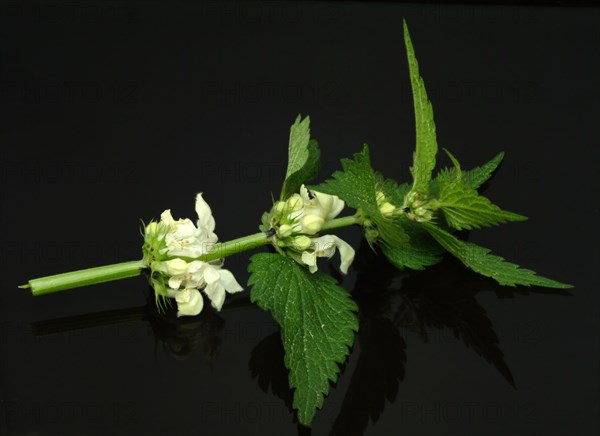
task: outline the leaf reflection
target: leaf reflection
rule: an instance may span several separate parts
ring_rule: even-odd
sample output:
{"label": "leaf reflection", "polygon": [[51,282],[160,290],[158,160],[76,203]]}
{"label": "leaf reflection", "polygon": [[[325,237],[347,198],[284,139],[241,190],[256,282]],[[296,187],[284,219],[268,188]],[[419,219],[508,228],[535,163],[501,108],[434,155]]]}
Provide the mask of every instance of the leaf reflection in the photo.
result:
{"label": "leaf reflection", "polygon": [[[515,381],[499,346],[499,339],[487,314],[476,298],[480,292],[493,292],[499,298],[513,298],[519,295],[542,294],[571,295],[568,291],[542,288],[504,288],[492,280],[473,273],[451,257],[425,271],[400,271],[376,256],[364,242],[357,252],[355,263],[357,274],[353,295],[359,307],[360,328],[353,352],[358,353],[351,366],[352,371],[347,390],[330,434],[335,435],[362,435],[370,422],[376,423],[385,410],[385,404],[395,402],[404,379],[407,359],[407,345],[402,333],[411,332],[426,343],[443,331],[450,331],[453,336],[495,368],[510,385],[515,386]],[[225,322],[215,310],[204,310],[199,316],[178,318],[172,309],[165,314],[157,313],[153,298],[149,298],[147,306],[136,307],[36,322],[32,323],[33,334],[39,336],[110,325],[147,322],[155,339],[173,358],[182,359],[190,357],[197,349],[207,358],[212,359],[218,351]],[[264,392],[270,391],[284,402],[292,414],[293,393],[288,386],[288,371],[284,365],[284,352],[279,331],[261,340],[252,350],[249,361],[250,373]],[[247,297],[229,299],[224,311],[252,305]],[[310,430],[298,424],[298,434],[310,434]],[[351,365],[347,364],[342,367],[342,375]]]}
{"label": "leaf reflection", "polygon": [[[340,410],[331,430],[332,435],[362,435],[370,422],[376,423],[388,402],[392,403],[396,398],[405,374],[407,345],[400,332],[416,332],[424,342],[429,342],[434,332],[448,330],[465,345],[497,369],[506,381],[514,387],[515,382],[499,345],[499,339],[485,310],[475,298],[481,292],[494,292],[500,299],[520,295],[539,294],[572,295],[566,291],[532,287],[508,288],[500,286],[494,281],[471,272],[454,259],[447,259],[438,265],[421,272],[409,271],[401,272],[377,256],[363,243],[357,254],[355,265],[358,273],[353,295],[359,306],[360,327],[354,352],[359,354]],[[287,383],[288,373],[283,364],[283,349],[279,333],[274,333],[255,346],[250,361],[251,373],[265,393],[269,389],[290,408],[292,395]]]}

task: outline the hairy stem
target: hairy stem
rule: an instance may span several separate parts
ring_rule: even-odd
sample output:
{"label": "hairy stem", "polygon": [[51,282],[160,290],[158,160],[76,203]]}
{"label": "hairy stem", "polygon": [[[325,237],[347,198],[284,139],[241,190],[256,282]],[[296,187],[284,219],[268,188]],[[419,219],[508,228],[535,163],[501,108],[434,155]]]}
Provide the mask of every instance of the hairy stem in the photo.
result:
{"label": "hairy stem", "polygon": [[126,278],[136,276],[140,274],[145,266],[144,261],[140,260],[108,265],[64,273],[30,280],[27,285],[19,286],[22,288],[29,288],[34,296],[47,294],[63,290]]}
{"label": "hairy stem", "polygon": [[[30,280],[27,284],[19,287],[30,290],[34,296],[111,281],[122,279],[139,275],[148,266],[144,260],[138,260],[108,265],[64,273]],[[261,232],[214,245],[209,252],[197,258],[182,258],[188,261],[198,260],[208,262],[272,243],[272,237]],[[326,222],[321,229],[322,232],[339,228],[350,226],[359,222],[359,218],[355,215],[334,219]]]}

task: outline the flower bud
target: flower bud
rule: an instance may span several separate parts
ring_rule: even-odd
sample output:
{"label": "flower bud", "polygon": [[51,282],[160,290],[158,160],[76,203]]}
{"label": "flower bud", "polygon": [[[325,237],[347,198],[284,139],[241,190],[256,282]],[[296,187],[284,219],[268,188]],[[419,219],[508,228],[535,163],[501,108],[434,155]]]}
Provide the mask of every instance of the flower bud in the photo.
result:
{"label": "flower bud", "polygon": [[419,208],[415,210],[415,215],[422,217],[426,215],[428,211],[426,208],[422,207]]}
{"label": "flower bud", "polygon": [[294,238],[292,242],[292,247],[300,251],[303,251],[309,248],[311,244],[311,239],[305,235],[301,235]]}
{"label": "flower bud", "polygon": [[396,209],[395,206],[388,202],[384,202],[379,208],[382,215],[387,218],[390,218],[393,214]]}
{"label": "flower bud", "polygon": [[309,235],[312,235],[320,231],[324,223],[324,218],[316,215],[307,215],[302,218],[302,232]]}
{"label": "flower bud", "polygon": [[378,191],[376,195],[376,200],[378,205],[380,206],[384,203],[386,202],[386,198],[382,191]]}
{"label": "flower bud", "polygon": [[277,202],[275,206],[275,212],[278,214],[284,213],[283,212],[286,206],[286,202],[280,201],[281,202]]}
{"label": "flower bud", "polygon": [[303,207],[303,203],[302,199],[299,194],[293,194],[287,201],[287,208],[288,206],[290,212],[298,211],[299,210]]}
{"label": "flower bud", "polygon": [[280,238],[284,238],[291,235],[293,230],[291,225],[285,224],[284,224],[280,226],[277,232],[277,233]]}
{"label": "flower bud", "polygon": [[408,205],[410,205],[416,201],[417,200],[418,200],[419,195],[418,193],[413,191],[414,192],[410,192],[406,197],[406,200],[405,200]]}
{"label": "flower bud", "polygon": [[145,231],[146,235],[153,235],[157,233],[158,231],[158,224],[155,222],[153,221],[147,225]]}

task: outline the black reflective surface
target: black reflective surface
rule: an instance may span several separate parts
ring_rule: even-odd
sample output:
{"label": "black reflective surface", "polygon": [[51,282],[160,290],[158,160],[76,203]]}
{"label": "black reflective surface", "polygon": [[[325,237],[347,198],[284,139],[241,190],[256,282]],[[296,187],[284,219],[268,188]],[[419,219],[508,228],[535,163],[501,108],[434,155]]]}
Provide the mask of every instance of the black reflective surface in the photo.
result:
{"label": "black reflective surface", "polygon": [[[0,297],[0,434],[80,435],[283,435],[596,435],[600,430],[600,344],[597,284],[597,134],[600,65],[598,58],[600,10],[590,8],[407,5],[395,3],[245,3],[90,2],[82,3],[4,4],[1,8],[3,112],[0,202],[3,288]],[[271,316],[249,302],[249,290],[229,300],[220,314],[208,309],[196,318],[177,319],[174,313],[158,314],[144,277],[35,298],[15,287],[33,277],[140,257],[139,219],[149,220],[170,207],[175,217],[193,216],[193,195],[201,190],[213,210],[221,240],[252,233],[284,177],[289,127],[297,113],[309,114],[323,153],[322,179],[339,167],[339,162],[369,142],[374,166],[387,176],[406,181],[414,143],[412,105],[401,30],[402,18],[406,18],[434,109],[440,145],[449,148],[467,169],[505,150],[505,161],[485,191],[500,206],[528,215],[529,221],[471,232],[467,237],[516,263],[576,286],[567,293],[538,288],[503,288],[466,270],[452,258],[423,272],[398,272],[370,251],[355,228],[338,232],[360,250],[348,277],[338,277],[359,303],[360,330],[351,354],[310,431],[296,424],[278,329]],[[248,280],[246,254],[226,260],[240,282]],[[319,266],[337,274],[337,260]]]}

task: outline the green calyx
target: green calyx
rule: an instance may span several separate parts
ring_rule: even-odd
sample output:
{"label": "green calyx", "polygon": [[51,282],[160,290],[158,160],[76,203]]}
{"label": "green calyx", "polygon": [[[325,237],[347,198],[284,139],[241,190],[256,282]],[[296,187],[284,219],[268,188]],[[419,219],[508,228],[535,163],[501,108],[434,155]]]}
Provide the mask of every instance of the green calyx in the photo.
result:
{"label": "green calyx", "polygon": [[167,250],[165,239],[167,230],[164,224],[160,222],[152,221],[144,228],[144,243],[142,247],[143,259],[147,265],[151,266],[156,262],[164,261],[168,259]]}
{"label": "green calyx", "polygon": [[168,278],[160,269],[160,265],[169,258],[165,239],[167,231],[166,226],[161,222],[151,221],[144,229],[144,243],[142,247],[143,259],[150,270],[148,277],[149,282],[155,292],[155,302],[160,313],[165,312],[167,307],[170,307],[171,303],[168,293]]}

